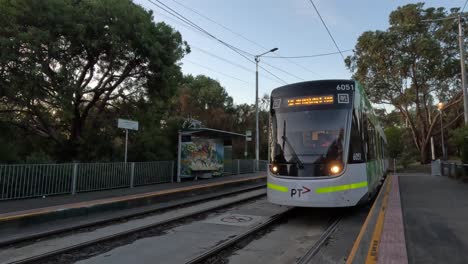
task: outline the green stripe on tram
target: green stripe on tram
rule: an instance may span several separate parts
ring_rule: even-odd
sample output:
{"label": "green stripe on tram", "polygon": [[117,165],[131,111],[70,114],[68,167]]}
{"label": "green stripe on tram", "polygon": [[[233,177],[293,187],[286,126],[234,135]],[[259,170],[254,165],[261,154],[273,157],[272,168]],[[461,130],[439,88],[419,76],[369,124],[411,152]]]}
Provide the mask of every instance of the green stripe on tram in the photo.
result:
{"label": "green stripe on tram", "polygon": [[273,190],[275,190],[281,192],[288,192],[288,188],[284,186],[279,185],[271,183],[267,183],[267,187]]}
{"label": "green stripe on tram", "polygon": [[363,182],[354,183],[350,184],[335,186],[324,187],[318,188],[314,191],[318,194],[327,193],[336,192],[354,189],[363,188],[368,186],[368,182],[367,181],[363,181]]}

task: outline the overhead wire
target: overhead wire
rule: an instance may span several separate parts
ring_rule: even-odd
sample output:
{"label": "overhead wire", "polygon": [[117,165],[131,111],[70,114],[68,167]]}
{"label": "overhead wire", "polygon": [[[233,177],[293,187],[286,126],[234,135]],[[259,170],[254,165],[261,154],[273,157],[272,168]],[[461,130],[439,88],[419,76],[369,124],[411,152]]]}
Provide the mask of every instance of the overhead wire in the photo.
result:
{"label": "overhead wire", "polygon": [[[252,69],[250,69],[244,66],[227,59],[223,57],[219,56],[197,46],[191,45],[190,47],[199,51],[206,54],[207,55],[213,57],[217,59],[225,62],[232,65],[244,70],[250,73],[252,73]],[[276,81],[277,80],[273,79],[267,75],[263,75],[261,76],[272,81]]]}
{"label": "overhead wire", "polygon": [[[228,27],[214,20],[200,12],[176,0],[170,0],[172,1],[186,9],[194,13],[215,24],[235,35],[243,39],[256,46],[266,50],[267,48],[264,46],[248,38],[241,34],[236,32]],[[281,57],[281,55],[274,53],[275,57],[283,58],[290,63],[295,65],[300,68],[311,73],[320,77],[322,77],[320,75],[301,65],[285,57]],[[280,71],[284,72],[284,69]]]}
{"label": "overhead wire", "polygon": [[250,69],[244,66],[234,62],[222,57],[208,51],[204,49],[200,48],[196,46],[190,45],[190,47],[199,51],[205,54],[218,59],[235,66],[249,72],[250,74],[252,71],[252,69]]}
{"label": "overhead wire", "polygon": [[468,0],[466,0],[464,5],[460,13],[464,13],[463,12],[468,2]]}
{"label": "overhead wire", "polygon": [[[249,55],[254,56],[254,55],[246,51],[232,45],[220,39],[207,31],[198,25],[181,14],[172,8],[165,4],[159,0],[147,0],[151,3],[161,9],[180,20],[185,23],[193,27],[199,31],[207,35],[213,39],[228,47],[233,50]],[[156,1],[157,3],[154,2]]]}
{"label": "overhead wire", "polygon": [[343,50],[340,52],[334,52],[317,54],[309,55],[291,56],[261,56],[263,57],[280,59],[283,58],[295,59],[306,58],[310,58],[326,56],[338,54],[352,51],[352,49],[345,49],[347,50]]}
{"label": "overhead wire", "polygon": [[240,81],[247,84],[253,84],[250,82],[246,81],[234,76],[218,71],[214,69],[200,64],[190,60],[186,59],[184,61],[195,65],[206,69],[217,73],[227,77],[233,79]]}
{"label": "overhead wire", "polygon": [[242,38],[247,41],[257,46],[259,46],[265,49],[267,49],[254,41],[234,31],[220,23],[210,18],[198,11],[176,0],[170,0],[172,1],[186,9],[189,10],[194,13],[217,25],[237,36]]}
{"label": "overhead wire", "polygon": [[314,0],[309,0],[309,1],[312,5],[319,17],[323,25],[328,33],[328,34],[333,42],[338,51],[343,59],[344,61],[345,59],[345,58],[335,40],[333,36],[328,28],[321,15],[313,1]]}
{"label": "overhead wire", "polygon": [[[173,16],[183,22],[205,34],[209,36],[230,49],[246,59],[252,63],[256,63],[252,60],[246,56],[246,54],[252,57],[255,55],[234,46],[218,38],[199,26],[179,13],[175,10],[158,0],[148,0],[148,1],[162,10]],[[284,84],[288,83],[270,71],[261,66],[258,66]],[[159,4],[155,3],[154,1],[158,2]]]}
{"label": "overhead wire", "polygon": [[304,81],[306,80],[298,76],[288,72],[278,67],[277,67],[265,62],[262,63],[265,64],[270,67],[290,76],[300,80]]}

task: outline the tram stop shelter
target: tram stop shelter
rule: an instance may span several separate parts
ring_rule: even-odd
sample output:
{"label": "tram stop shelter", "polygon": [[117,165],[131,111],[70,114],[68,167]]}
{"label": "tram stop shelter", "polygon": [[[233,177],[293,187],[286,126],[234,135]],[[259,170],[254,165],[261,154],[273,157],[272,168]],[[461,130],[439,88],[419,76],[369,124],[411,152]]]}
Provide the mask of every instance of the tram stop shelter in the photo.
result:
{"label": "tram stop shelter", "polygon": [[232,164],[233,142],[245,142],[245,152],[247,144],[247,135],[208,128],[187,128],[179,131],[178,146],[177,181],[179,182],[183,179],[190,178],[194,179],[203,178],[209,178],[232,173]]}

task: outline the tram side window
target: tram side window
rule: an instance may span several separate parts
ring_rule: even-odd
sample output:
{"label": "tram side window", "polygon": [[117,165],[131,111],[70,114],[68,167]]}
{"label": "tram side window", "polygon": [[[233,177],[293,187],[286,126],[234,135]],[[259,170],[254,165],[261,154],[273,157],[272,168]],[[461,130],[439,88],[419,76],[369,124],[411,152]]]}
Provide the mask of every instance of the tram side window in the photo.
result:
{"label": "tram side window", "polygon": [[365,158],[363,146],[361,126],[360,128],[359,124],[359,120],[356,109],[353,111],[352,120],[351,131],[350,142],[350,146],[348,162],[351,163],[357,163],[364,162]]}
{"label": "tram side window", "polygon": [[366,120],[367,126],[367,145],[368,143],[367,161],[368,161],[376,159],[376,154],[375,129],[373,125],[370,121],[371,120]]}

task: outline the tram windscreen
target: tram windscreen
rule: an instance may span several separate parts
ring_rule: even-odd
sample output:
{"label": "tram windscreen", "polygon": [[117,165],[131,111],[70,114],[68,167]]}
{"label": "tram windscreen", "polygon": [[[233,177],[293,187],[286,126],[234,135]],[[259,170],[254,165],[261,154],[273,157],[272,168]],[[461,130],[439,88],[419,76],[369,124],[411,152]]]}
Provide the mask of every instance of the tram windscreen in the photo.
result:
{"label": "tram windscreen", "polygon": [[322,164],[332,160],[343,161],[343,155],[345,136],[345,132],[349,111],[349,109],[313,109],[305,110],[299,111],[278,112],[276,111],[271,111],[270,150],[270,160],[274,163],[280,164],[289,163],[295,163],[299,162],[305,164]]}

